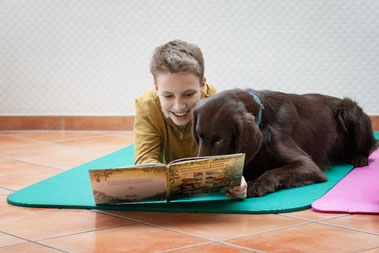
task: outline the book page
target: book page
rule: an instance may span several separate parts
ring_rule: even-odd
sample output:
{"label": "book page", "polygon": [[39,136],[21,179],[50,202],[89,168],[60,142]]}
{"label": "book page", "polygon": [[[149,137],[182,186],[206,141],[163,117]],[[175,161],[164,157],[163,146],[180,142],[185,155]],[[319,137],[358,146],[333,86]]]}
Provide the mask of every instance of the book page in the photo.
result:
{"label": "book page", "polygon": [[121,168],[107,169],[89,170],[90,178],[94,197],[96,204],[102,204],[130,202],[159,201],[167,199],[167,182],[166,165],[145,165],[143,166],[136,166]]}
{"label": "book page", "polygon": [[199,160],[189,161],[185,161],[171,164],[169,168],[170,200],[174,200],[187,197],[192,197],[205,196],[214,193],[222,193],[231,186],[237,186],[241,184],[241,181],[244,164],[245,154],[233,154],[235,155],[219,156]]}
{"label": "book page", "polygon": [[238,156],[243,154],[241,153],[235,153],[237,154],[220,155],[208,156],[192,157],[188,157],[177,159],[169,163],[168,166],[171,166],[173,164],[185,162],[190,161],[202,160],[206,159],[215,158],[224,158],[232,156]]}

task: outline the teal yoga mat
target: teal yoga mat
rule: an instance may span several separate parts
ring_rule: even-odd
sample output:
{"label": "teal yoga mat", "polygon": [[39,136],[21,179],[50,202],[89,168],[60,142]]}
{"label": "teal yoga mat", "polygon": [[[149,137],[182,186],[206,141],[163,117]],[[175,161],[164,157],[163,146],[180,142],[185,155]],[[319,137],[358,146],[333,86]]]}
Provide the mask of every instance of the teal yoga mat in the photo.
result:
{"label": "teal yoga mat", "polygon": [[[47,179],[18,191],[8,196],[8,203],[19,206],[32,207],[66,208],[77,209],[99,209],[122,210],[157,211],[178,212],[197,212],[220,213],[274,213],[289,212],[307,209],[311,207],[312,202],[320,198],[342,179],[347,174],[353,169],[353,166],[345,164],[335,165],[325,173],[330,180],[327,182],[289,189],[282,190],[260,197],[236,201],[228,199],[225,197],[210,201],[208,200],[213,198],[192,199],[185,202],[181,201],[169,203],[146,203],[114,205],[96,205],[92,194],[92,190],[88,173],[88,169],[95,169],[126,166],[133,164],[134,158],[134,146],[132,145],[125,148]],[[376,139],[379,137],[379,132],[375,132]]]}

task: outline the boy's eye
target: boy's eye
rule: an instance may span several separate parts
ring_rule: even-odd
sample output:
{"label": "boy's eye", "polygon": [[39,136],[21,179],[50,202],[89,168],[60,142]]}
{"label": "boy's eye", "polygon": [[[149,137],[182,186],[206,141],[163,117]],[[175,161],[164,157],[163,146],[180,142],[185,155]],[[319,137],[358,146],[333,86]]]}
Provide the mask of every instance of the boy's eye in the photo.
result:
{"label": "boy's eye", "polygon": [[174,96],[172,95],[163,95],[164,98],[172,98]]}
{"label": "boy's eye", "polygon": [[190,97],[194,95],[194,93],[189,93],[185,94],[185,97]]}

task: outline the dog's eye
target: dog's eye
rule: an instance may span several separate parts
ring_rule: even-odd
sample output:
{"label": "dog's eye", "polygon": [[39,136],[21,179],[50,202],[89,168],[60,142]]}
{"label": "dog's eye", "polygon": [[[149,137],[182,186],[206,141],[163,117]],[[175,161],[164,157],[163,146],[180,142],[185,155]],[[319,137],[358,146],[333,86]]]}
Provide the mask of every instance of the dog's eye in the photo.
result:
{"label": "dog's eye", "polygon": [[213,143],[216,145],[222,144],[225,140],[226,139],[220,139],[216,141]]}

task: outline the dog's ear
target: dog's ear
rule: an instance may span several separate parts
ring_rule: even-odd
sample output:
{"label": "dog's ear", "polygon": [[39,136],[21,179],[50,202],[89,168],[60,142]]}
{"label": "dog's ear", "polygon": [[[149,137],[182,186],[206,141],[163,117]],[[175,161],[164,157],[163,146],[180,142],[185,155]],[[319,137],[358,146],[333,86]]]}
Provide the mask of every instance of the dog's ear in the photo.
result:
{"label": "dog's ear", "polygon": [[245,160],[245,164],[251,161],[260,149],[262,144],[262,134],[259,129],[256,123],[255,118],[252,114],[249,113],[245,111],[235,115],[235,137],[236,153],[246,153]]}
{"label": "dog's ear", "polygon": [[198,145],[199,143],[199,138],[196,130],[198,118],[198,112],[195,108],[192,112],[192,133],[193,137],[195,140]]}

